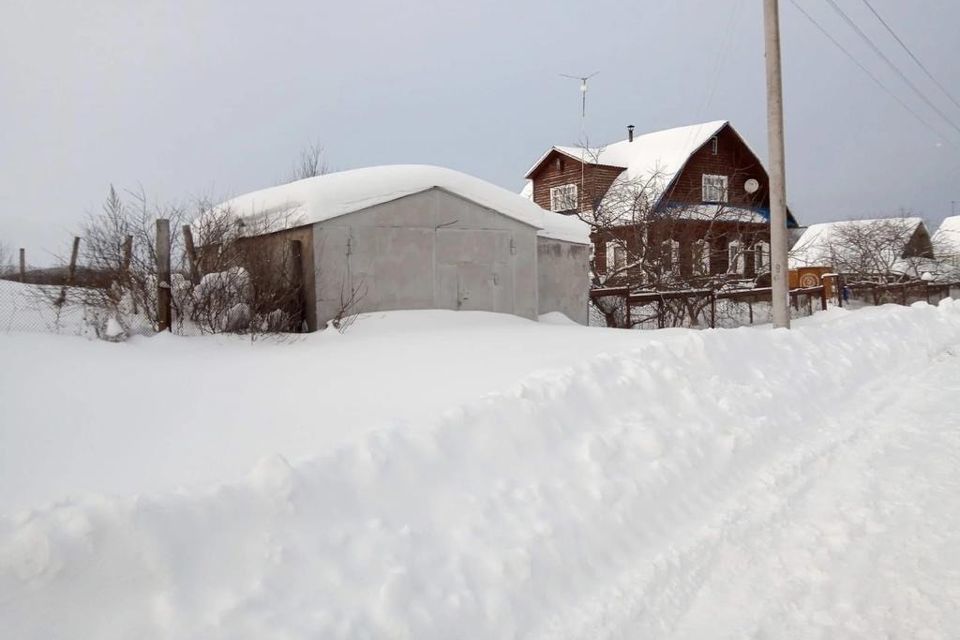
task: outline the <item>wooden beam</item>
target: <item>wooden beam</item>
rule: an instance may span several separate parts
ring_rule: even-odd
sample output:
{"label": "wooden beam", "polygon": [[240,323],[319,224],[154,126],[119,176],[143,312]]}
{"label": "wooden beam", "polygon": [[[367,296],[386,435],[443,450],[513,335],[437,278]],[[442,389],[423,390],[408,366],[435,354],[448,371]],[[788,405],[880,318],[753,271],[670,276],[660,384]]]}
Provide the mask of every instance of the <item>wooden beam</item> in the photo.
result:
{"label": "wooden beam", "polygon": [[156,224],[156,250],[157,272],[157,318],[159,331],[170,331],[172,322],[171,305],[171,293],[170,228],[168,219],[157,219]]}

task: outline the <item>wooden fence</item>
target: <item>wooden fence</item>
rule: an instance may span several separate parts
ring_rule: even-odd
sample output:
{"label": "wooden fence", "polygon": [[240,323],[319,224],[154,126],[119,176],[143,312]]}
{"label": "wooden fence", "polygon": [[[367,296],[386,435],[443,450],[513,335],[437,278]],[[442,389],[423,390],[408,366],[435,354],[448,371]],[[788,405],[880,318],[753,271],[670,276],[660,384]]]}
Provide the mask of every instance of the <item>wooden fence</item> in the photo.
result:
{"label": "wooden fence", "polygon": [[[720,291],[708,289],[690,289],[644,292],[632,291],[625,287],[595,288],[590,294],[592,300],[616,298],[625,327],[646,326],[660,328],[671,326],[736,326],[752,324],[759,318],[766,323],[765,312],[769,310],[772,292],[770,287]],[[960,286],[956,283],[935,283],[922,281],[890,284],[854,283],[833,287],[832,302],[838,306],[893,303],[905,305],[921,300],[934,304],[950,296],[951,289]],[[793,289],[789,292],[792,317],[811,315],[817,310],[827,310],[829,301],[828,290],[823,286]],[[721,319],[718,315],[718,305],[725,303],[727,314]],[[741,314],[730,314],[731,306],[741,310]],[[763,312],[757,313],[757,305],[762,306]]]}

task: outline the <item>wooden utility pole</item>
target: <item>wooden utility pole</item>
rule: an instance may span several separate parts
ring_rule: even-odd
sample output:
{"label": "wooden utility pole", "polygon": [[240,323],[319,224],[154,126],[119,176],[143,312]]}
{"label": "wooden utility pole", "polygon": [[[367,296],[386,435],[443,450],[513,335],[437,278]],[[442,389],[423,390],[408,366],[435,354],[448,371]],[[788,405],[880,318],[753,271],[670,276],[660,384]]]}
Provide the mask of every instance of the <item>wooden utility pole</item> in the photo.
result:
{"label": "wooden utility pole", "polygon": [[764,0],[768,134],[770,163],[770,211],[772,310],[774,328],[790,328],[790,319],[788,305],[789,287],[788,278],[784,134],[778,0]]}
{"label": "wooden utility pole", "polygon": [[19,248],[19,266],[20,282],[25,284],[26,271],[25,248]]}
{"label": "wooden utility pole", "polygon": [[157,292],[157,298],[158,306],[157,311],[158,331],[171,331],[172,318],[171,313],[171,289],[170,228],[168,219],[157,219],[156,224]]}

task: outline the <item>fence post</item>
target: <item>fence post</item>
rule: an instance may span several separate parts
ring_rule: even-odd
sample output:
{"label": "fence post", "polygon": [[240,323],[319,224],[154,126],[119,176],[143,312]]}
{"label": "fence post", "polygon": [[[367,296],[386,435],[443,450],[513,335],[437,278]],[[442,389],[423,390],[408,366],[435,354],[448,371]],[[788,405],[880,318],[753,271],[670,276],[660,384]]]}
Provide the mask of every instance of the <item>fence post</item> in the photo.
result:
{"label": "fence post", "polygon": [[199,284],[200,278],[197,257],[191,226],[188,224],[182,227],[182,231],[184,239],[185,247],[189,265],[191,282],[194,285]]}
{"label": "fence post", "polygon": [[132,259],[132,252],[133,236],[131,235],[127,235],[123,248],[123,257],[122,272],[125,278],[129,271]]}
{"label": "fence post", "polygon": [[25,284],[26,269],[25,252],[25,248],[19,248],[19,268],[20,282]]}
{"label": "fence post", "polygon": [[663,299],[662,294],[657,303],[658,328],[664,328],[665,324],[663,305]]}
{"label": "fence post", "polygon": [[925,297],[927,304],[930,304],[930,286],[928,281],[923,281],[924,286],[925,290]]}
{"label": "fence post", "polygon": [[716,292],[711,289],[710,296],[710,327],[715,329],[716,319]]}
{"label": "fence post", "polygon": [[821,284],[821,310],[825,312],[828,308],[828,302],[826,286]]}
{"label": "fence post", "polygon": [[748,299],[749,322],[752,325],[754,322],[754,316],[753,312],[752,299]]}
{"label": "fence post", "polygon": [[306,308],[304,286],[304,271],[302,245],[301,240],[290,240],[290,251],[292,262],[292,278],[296,291],[295,299],[297,318],[297,332],[301,332],[303,324],[306,319]]}
{"label": "fence post", "polygon": [[907,284],[903,283],[901,286],[901,303],[903,306],[907,306]]}
{"label": "fence post", "polygon": [[72,286],[74,281],[76,270],[80,240],[80,237],[74,237],[72,245],[70,261],[68,267],[66,282],[61,288],[61,292],[56,302],[57,307],[65,304],[68,287]]}
{"label": "fence post", "polygon": [[626,324],[626,328],[629,329],[632,327],[632,317],[629,290],[628,293],[624,294],[625,316]]}
{"label": "fence post", "polygon": [[171,290],[170,235],[169,220],[161,218],[156,220],[156,249],[157,271],[157,318],[159,331],[170,331],[172,322],[171,311]]}

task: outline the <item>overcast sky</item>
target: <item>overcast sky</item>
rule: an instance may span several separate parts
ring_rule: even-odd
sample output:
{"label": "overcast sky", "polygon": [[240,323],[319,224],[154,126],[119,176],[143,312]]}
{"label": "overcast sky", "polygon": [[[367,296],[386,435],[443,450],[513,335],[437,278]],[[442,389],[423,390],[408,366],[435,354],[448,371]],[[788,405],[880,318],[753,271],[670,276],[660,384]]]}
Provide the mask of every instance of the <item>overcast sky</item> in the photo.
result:
{"label": "overcast sky", "polygon": [[[249,1],[93,0],[70,2],[3,0],[0,17],[0,243],[27,247],[33,263],[46,262],[45,253],[62,252],[85,212],[98,208],[110,185],[142,188],[159,201],[179,201],[199,195],[221,197],[275,184],[288,175],[300,148],[315,140],[323,144],[336,170],[387,163],[429,163],[453,167],[518,191],[528,166],[551,145],[575,143],[579,135],[578,83],[558,75],[600,72],[590,83],[587,128],[592,144],[624,139],[627,123],[641,132],[725,118],[766,158],[765,102],[761,2],[757,0],[509,0],[457,2],[451,0]],[[905,207],[937,223],[960,198],[960,134],[911,92],[822,0],[797,0],[940,135],[931,132],[837,50],[788,1],[782,2],[789,202],[802,224],[854,216],[893,214]],[[953,96],[960,96],[960,4],[953,0],[870,0]],[[837,0],[956,126],[960,110],[939,92],[872,17],[862,0]]]}

